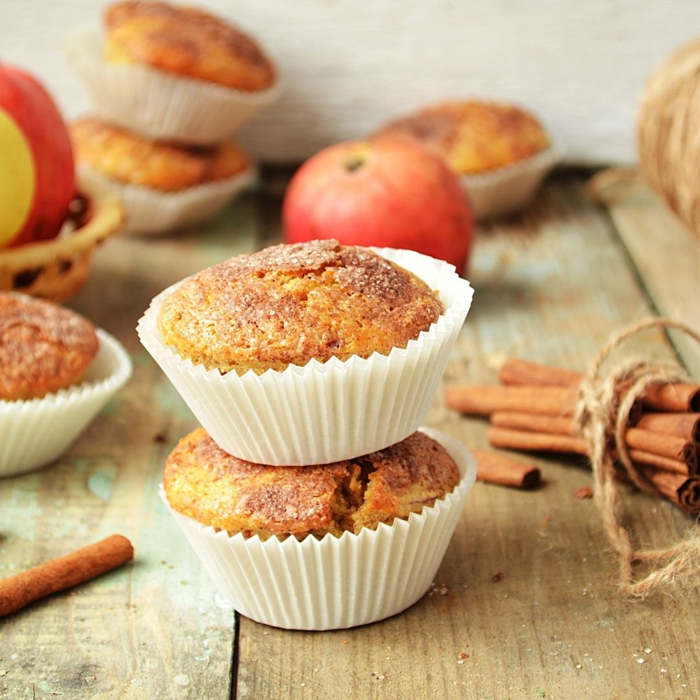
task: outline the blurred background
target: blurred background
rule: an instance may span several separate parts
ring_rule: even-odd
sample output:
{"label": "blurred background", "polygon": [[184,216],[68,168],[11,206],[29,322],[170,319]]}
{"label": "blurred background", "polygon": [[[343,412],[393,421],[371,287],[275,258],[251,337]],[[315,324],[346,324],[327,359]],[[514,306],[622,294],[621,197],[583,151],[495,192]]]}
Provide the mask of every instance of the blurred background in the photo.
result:
{"label": "blurred background", "polygon": [[[587,164],[624,163],[636,160],[633,129],[640,93],[650,72],[674,49],[694,35],[700,25],[700,4],[694,0],[659,2],[631,0],[541,1],[499,0],[490,3],[450,0],[358,3],[353,0],[313,0],[250,2],[199,0],[198,5],[223,15],[257,38],[279,67],[284,81],[284,95],[239,132],[239,141],[252,155],[268,162],[298,162],[332,142],[365,135],[385,120],[437,100],[472,96],[497,98],[522,104],[538,115],[563,148],[566,162]],[[88,99],[65,58],[64,45],[79,27],[98,27],[105,0],[3,0],[0,39],[3,60],[25,67],[45,83],[67,118],[74,118],[88,109]]]}

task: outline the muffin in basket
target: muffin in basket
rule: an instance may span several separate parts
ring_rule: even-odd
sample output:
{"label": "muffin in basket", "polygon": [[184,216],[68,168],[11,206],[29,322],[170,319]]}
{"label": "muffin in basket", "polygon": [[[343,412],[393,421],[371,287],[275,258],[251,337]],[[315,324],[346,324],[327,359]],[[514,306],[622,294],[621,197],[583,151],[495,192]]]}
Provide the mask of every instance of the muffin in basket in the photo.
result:
{"label": "muffin in basket", "polygon": [[520,207],[531,197],[544,176],[556,161],[557,155],[549,137],[539,120],[528,111],[511,104],[474,100],[446,102],[424,108],[414,114],[390,122],[375,133],[375,138],[404,137],[415,139],[442,155],[450,167],[461,176],[462,183],[472,202],[477,218],[504,213]]}
{"label": "muffin in basket", "polygon": [[84,32],[74,36],[68,47],[69,57],[85,84],[100,115],[128,128],[156,139],[167,139],[199,144],[214,144],[229,136],[258,110],[276,97],[279,79],[274,65],[255,40],[226,20],[202,10],[160,2],[136,2],[127,0],[109,5],[104,14],[104,36]]}
{"label": "muffin in basket", "polygon": [[400,612],[421,597],[429,587],[442,558],[476,474],[472,458],[458,442],[431,431],[413,433],[403,441],[380,451],[333,464],[301,467],[278,467],[245,462],[222,451],[207,433],[200,429],[183,438],[166,461],[163,483],[163,498],[214,581],[239,611],[259,621],[278,626],[305,629],[323,629],[363,624]]}
{"label": "muffin in basket", "polygon": [[14,293],[0,292],[0,476],[22,473],[46,464],[59,456],[72,442],[112,395],[129,377],[131,370],[130,360],[121,345],[104,331],[95,329],[89,321],[75,313],[46,301]]}
{"label": "muffin in basket", "polygon": [[252,181],[254,170],[248,158],[230,138],[215,146],[207,147],[187,146],[150,140],[94,117],[84,117],[71,124],[71,136],[81,181],[109,190],[121,198],[126,211],[126,227],[129,231],[143,233],[163,231],[196,223],[214,215],[237,193]]}
{"label": "muffin in basket", "polygon": [[418,427],[429,407],[452,346],[469,307],[472,289],[448,264],[411,251],[379,250],[342,246],[332,239],[299,244],[275,246],[251,255],[240,256],[200,272],[158,295],[139,323],[139,337],[219,446],[244,460],[274,465],[297,465],[332,462],[381,449],[406,437]]}

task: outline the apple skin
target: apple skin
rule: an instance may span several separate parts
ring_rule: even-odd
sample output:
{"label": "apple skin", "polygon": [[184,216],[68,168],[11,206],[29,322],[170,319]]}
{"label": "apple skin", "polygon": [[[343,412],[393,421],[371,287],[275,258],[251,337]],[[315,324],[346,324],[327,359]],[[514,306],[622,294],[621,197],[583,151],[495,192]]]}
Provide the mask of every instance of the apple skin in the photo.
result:
{"label": "apple skin", "polygon": [[75,172],[72,148],[68,130],[57,108],[49,94],[35,78],[20,69],[0,63],[0,110],[14,122],[24,136],[33,156],[34,182],[32,203],[20,228],[4,243],[13,246],[54,237],[58,234],[66,217],[70,203],[75,194]]}
{"label": "apple skin", "polygon": [[413,141],[397,138],[383,138],[371,141],[343,142],[324,149],[305,162],[292,178],[285,195],[283,213],[286,241],[290,243],[333,238],[346,245],[374,246],[412,249],[453,264],[460,274],[466,269],[472,240],[472,217],[470,208],[456,176],[439,157]]}

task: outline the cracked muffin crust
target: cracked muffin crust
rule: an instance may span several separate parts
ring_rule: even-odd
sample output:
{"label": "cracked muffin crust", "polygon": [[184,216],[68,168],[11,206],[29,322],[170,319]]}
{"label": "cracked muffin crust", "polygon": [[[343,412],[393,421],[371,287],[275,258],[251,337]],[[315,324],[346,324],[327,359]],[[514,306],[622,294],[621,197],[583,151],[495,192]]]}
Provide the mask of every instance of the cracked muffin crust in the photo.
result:
{"label": "cracked muffin crust", "polygon": [[366,248],[343,246],[333,240],[319,240],[306,243],[273,246],[253,254],[239,256],[204,270],[186,280],[164,300],[159,313],[158,324],[163,342],[194,363],[228,372],[283,370],[289,365],[305,365],[313,358],[323,363],[333,356],[345,361],[353,356],[368,357],[375,352],[387,354],[395,347],[403,347],[438,319],[444,308],[438,296],[415,275]]}
{"label": "cracked muffin crust", "polygon": [[191,7],[177,6],[162,2],[146,2],[126,1],[112,4],[105,12],[104,19],[107,30],[106,56],[109,61],[123,63],[141,63],[166,72],[250,92],[264,90],[275,82],[275,72],[272,65],[255,41],[241,31],[217,16]]}
{"label": "cracked muffin crust", "polygon": [[11,293],[0,293],[0,400],[14,400],[38,398],[77,382],[97,354],[99,345],[94,327],[88,320],[69,310],[45,301]]}
{"label": "cracked muffin crust", "polygon": [[548,147],[550,142],[541,124],[532,114],[518,107],[503,103],[469,100],[448,102],[425,108],[414,114],[392,121],[375,134],[375,138],[401,136],[413,138],[441,154],[455,172],[466,174],[474,174],[506,166],[532,156]]}
{"label": "cracked muffin crust", "polygon": [[150,140],[105,122],[96,117],[83,117],[74,122],[70,129],[77,162],[89,166],[100,173],[115,180],[166,192],[172,192],[231,177],[247,169],[251,162],[231,139],[213,147],[203,147],[187,146]]}
{"label": "cracked muffin crust", "polygon": [[300,467],[268,466],[243,461],[221,450],[201,427],[181,439],[166,461],[163,482],[167,499],[174,510],[231,535],[241,532],[246,536],[294,536],[301,539],[311,534],[319,538],[328,533],[338,536],[347,531],[357,534],[363,527],[374,528],[381,522],[390,523],[396,518],[405,518],[446,495],[459,483],[460,473],[454,461],[441,445],[423,433],[417,432],[395,445],[374,453],[332,464]]}

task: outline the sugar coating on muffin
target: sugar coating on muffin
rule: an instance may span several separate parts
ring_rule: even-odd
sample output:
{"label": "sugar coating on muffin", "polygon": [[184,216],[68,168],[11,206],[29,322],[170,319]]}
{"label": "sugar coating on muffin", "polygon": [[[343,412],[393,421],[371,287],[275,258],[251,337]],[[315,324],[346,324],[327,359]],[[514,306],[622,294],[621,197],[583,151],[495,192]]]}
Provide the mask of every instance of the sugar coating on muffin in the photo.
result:
{"label": "sugar coating on muffin", "polygon": [[70,128],[77,163],[87,165],[102,174],[120,182],[132,184],[166,192],[174,192],[191,187],[232,177],[250,167],[250,161],[235,143],[229,140],[212,147],[187,146],[165,142],[153,141],[105,122],[95,117],[84,117],[75,121]]}
{"label": "sugar coating on muffin", "polygon": [[426,108],[414,114],[391,122],[376,133],[374,137],[405,136],[416,139],[439,152],[455,172],[472,174],[510,165],[546,149],[550,144],[548,137],[541,124],[532,114],[518,107],[503,103],[469,100],[447,102]]}
{"label": "sugar coating on muffin", "polygon": [[415,275],[366,248],[343,246],[333,239],[305,243],[273,246],[253,254],[239,256],[209,268],[189,278],[164,300],[158,316],[158,326],[163,342],[194,363],[225,372],[283,370],[290,365],[306,365],[312,358],[324,363],[333,356],[345,361],[354,355],[366,358],[374,353],[389,354],[393,348],[403,347],[438,319],[444,308],[438,296]]}
{"label": "sugar coating on muffin", "polygon": [[0,293],[0,400],[14,400],[38,398],[78,382],[98,352],[99,344],[94,327],[88,320],[69,310],[45,301],[11,293]]}
{"label": "sugar coating on muffin", "polygon": [[198,9],[173,5],[163,2],[145,2],[128,1],[115,3],[107,8],[104,18],[107,29],[106,56],[109,61],[123,63],[142,63],[163,71],[250,92],[267,89],[275,82],[275,70],[257,43],[244,33],[219,17]]}
{"label": "sugar coating on muffin", "polygon": [[198,429],[181,439],[166,461],[163,483],[168,501],[173,509],[202,523],[231,534],[257,535],[264,539],[272,535],[302,538],[310,534],[320,537],[328,533],[339,535],[346,531],[358,534],[362,528],[375,528],[381,522],[390,523],[396,518],[406,518],[411,513],[420,511],[453,490],[460,480],[459,468],[442,445],[419,431],[395,445],[374,453],[333,464],[297,467],[259,465],[241,460],[221,450],[204,429]]}

